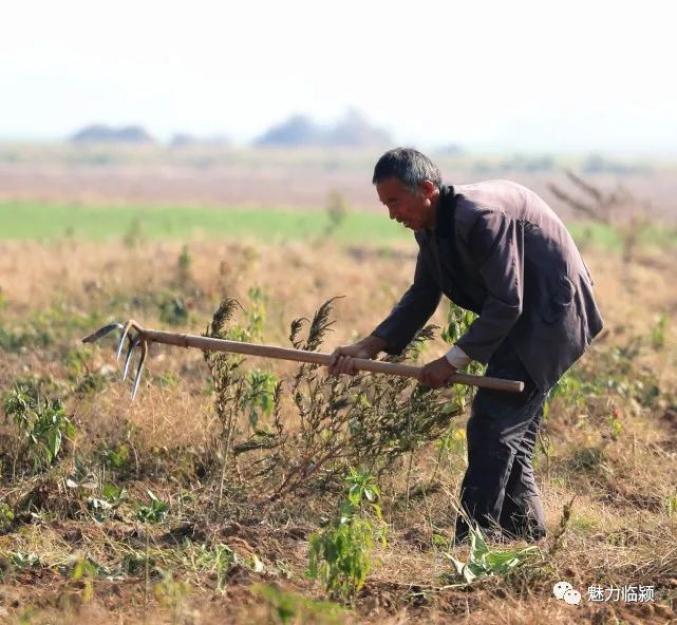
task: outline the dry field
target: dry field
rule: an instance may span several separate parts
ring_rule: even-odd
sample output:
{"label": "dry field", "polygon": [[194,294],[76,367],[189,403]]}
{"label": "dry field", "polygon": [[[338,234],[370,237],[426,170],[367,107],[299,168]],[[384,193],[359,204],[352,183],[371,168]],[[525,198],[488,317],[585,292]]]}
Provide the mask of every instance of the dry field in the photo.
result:
{"label": "dry field", "polygon": [[[7,199],[84,204],[119,204],[262,207],[267,206],[307,209],[323,208],[331,191],[339,192],[351,208],[361,210],[381,210],[370,180],[373,166],[381,152],[338,149],[266,149],[189,147],[172,149],[159,146],[138,147],[54,144],[41,146],[0,144],[0,201]],[[551,194],[549,186],[552,182],[564,189],[573,190],[564,172],[567,168],[579,173],[590,183],[610,193],[620,185],[630,190],[652,218],[673,222],[677,216],[677,163],[669,161],[633,160],[616,162],[594,157],[529,157],[493,155],[451,155],[431,154],[440,167],[445,181],[454,184],[465,184],[493,178],[508,178],[534,189],[556,208],[564,218],[572,217],[571,211]]]}
{"label": "dry field", "polygon": [[[66,241],[47,246],[30,243],[0,243],[0,380],[5,416],[0,428],[0,621],[19,624],[264,623],[474,623],[478,624],[667,623],[676,620],[677,566],[677,419],[674,328],[677,294],[674,283],[675,250],[641,249],[630,266],[614,253],[586,250],[606,321],[605,333],[552,396],[536,460],[550,535],[521,567],[465,585],[454,579],[449,554],[465,562],[469,548],[450,546],[456,497],[465,462],[464,409],[446,419],[431,436],[398,436],[399,454],[370,457],[348,433],[354,422],[326,437],[321,413],[314,432],[312,401],[340,420],[352,406],[331,404],[338,397],[356,401],[390,392],[398,424],[449,403],[457,407],[469,398],[460,390],[425,394],[417,405],[413,385],[393,386],[381,379],[323,381],[323,371],[300,370],[293,364],[249,359],[231,371],[225,388],[200,352],[154,345],[136,401],[114,367],[112,341],[86,347],[78,339],[106,322],[133,317],[146,326],[202,334],[224,296],[236,298],[243,306],[227,324],[233,336],[288,346],[292,319],[312,316],[325,300],[337,296],[323,350],[370,332],[409,282],[415,257],[412,245],[348,248],[321,241],[272,246],[249,242],[150,243],[133,246]],[[335,517],[343,492],[341,476],[358,461],[377,478],[387,540],[375,543],[366,583],[338,609],[320,583],[307,578],[309,538]],[[595,584],[607,588],[642,585],[654,588],[654,601],[589,601],[586,590]],[[552,596],[553,583],[565,580],[583,594],[582,604],[572,607]],[[419,362],[436,357],[445,349],[438,332],[435,340],[422,346]],[[330,458],[321,457],[332,437],[342,445]],[[432,320],[441,327],[447,323],[446,306]],[[376,417],[365,407],[365,429]],[[234,400],[229,388],[247,391]],[[271,386],[283,381],[277,396]],[[56,429],[64,436],[55,446]]]}

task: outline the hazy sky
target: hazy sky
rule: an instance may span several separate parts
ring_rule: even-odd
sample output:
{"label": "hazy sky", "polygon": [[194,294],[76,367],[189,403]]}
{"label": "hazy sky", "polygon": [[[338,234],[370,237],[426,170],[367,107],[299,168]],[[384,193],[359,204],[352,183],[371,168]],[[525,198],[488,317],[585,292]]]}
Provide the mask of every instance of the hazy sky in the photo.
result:
{"label": "hazy sky", "polygon": [[243,143],[294,112],[306,113],[321,121],[332,121],[354,106],[373,122],[388,129],[398,142],[427,146],[457,143],[484,149],[608,151],[677,153],[677,49],[672,1],[625,2],[604,0],[460,2],[345,0],[330,3],[306,0],[267,2],[118,0],[110,3],[93,0],[7,0],[0,15],[0,139],[60,138],[88,123],[141,124],[163,140],[180,131],[202,134],[221,133]]}

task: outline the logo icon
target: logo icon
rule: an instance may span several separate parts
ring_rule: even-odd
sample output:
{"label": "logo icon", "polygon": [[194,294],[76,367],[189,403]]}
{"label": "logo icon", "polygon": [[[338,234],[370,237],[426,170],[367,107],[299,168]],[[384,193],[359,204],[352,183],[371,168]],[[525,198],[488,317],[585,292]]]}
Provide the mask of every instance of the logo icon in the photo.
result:
{"label": "logo icon", "polygon": [[559,600],[563,601],[569,605],[576,605],[580,604],[582,598],[580,592],[573,588],[573,587],[570,583],[563,581],[559,581],[553,587],[553,595]]}

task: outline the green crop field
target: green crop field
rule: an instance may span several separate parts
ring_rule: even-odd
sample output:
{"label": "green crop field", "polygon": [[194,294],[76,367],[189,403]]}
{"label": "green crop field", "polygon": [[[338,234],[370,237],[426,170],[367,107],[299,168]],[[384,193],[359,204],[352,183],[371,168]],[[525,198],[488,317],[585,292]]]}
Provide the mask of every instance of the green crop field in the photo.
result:
{"label": "green crop field", "polygon": [[243,208],[235,207],[213,208],[182,206],[85,206],[12,201],[0,203],[0,238],[6,240],[51,240],[66,237],[89,240],[103,240],[134,236],[153,239],[170,238],[176,239],[193,238],[234,238],[249,237],[268,242],[302,239],[331,234],[341,241],[360,242],[370,241],[381,242],[410,236],[404,228],[389,220],[385,214],[362,212],[350,212],[334,224],[325,211],[297,211],[273,208]]}
{"label": "green crop field", "polygon": [[[250,208],[236,207],[146,206],[137,205],[110,206],[90,206],[14,201],[0,202],[0,240],[30,240],[47,241],[68,238],[98,241],[120,239],[234,239],[247,238],[270,243],[330,236],[342,243],[380,243],[411,238],[411,234],[403,227],[388,219],[386,213],[349,211],[334,221],[326,210],[292,210],[273,207]],[[604,249],[619,250],[622,246],[622,235],[615,229],[600,223],[575,222],[567,224],[578,244],[591,244]],[[641,228],[637,239],[644,244],[674,247],[677,242],[676,228],[652,224]]]}

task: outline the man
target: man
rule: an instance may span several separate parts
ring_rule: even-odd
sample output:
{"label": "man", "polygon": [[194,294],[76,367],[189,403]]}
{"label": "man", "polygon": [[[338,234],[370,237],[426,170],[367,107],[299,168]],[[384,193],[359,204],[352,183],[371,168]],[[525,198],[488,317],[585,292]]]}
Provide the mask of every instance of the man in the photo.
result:
{"label": "man", "polygon": [[[446,384],[450,376],[473,360],[487,365],[486,375],[525,381],[525,389],[520,395],[482,389],[475,394],[467,427],[468,467],[461,488],[461,505],[474,524],[507,537],[537,540],[546,534],[543,510],[531,463],[545,398],[558,379],[582,354],[603,325],[593,294],[591,277],[573,241],[562,222],[541,198],[525,187],[504,180],[452,187],[442,184],[439,170],[428,157],[413,149],[398,148],[385,153],[376,164],[373,179],[380,201],[387,206],[390,216],[414,232],[419,249],[413,283],[389,315],[368,337],[354,344],[336,348],[329,366],[330,373],[355,373],[353,358],[373,358],[380,352],[399,353],[434,312],[443,294],[460,306],[480,315],[446,355],[424,366],[419,381],[435,389]],[[455,540],[462,541],[469,532],[464,518],[458,516]]]}

